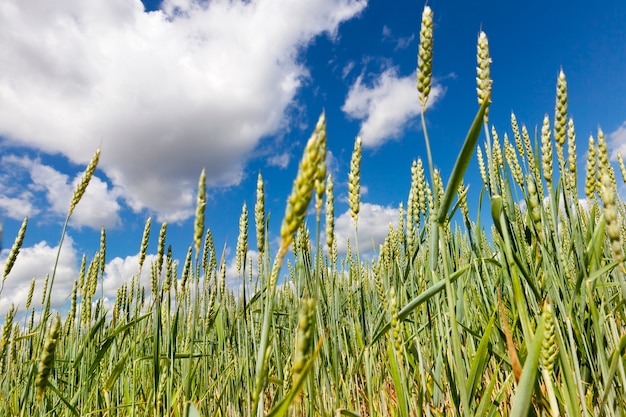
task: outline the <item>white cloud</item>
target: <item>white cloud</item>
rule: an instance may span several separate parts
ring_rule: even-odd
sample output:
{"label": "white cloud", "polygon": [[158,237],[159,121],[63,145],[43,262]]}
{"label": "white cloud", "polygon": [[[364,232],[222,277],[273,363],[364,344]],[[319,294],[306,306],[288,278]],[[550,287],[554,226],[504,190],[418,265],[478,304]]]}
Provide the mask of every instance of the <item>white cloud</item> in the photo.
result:
{"label": "white cloud", "polygon": [[[5,283],[0,299],[0,321],[4,316],[11,304],[15,304],[20,313],[24,313],[25,305],[32,278],[36,279],[35,289],[32,303],[32,307],[39,308],[46,274],[51,274],[59,246],[52,247],[47,243],[42,241],[32,246],[21,249],[15,264]],[[53,286],[51,305],[53,309],[62,310],[66,308],[70,299],[74,281],[79,278],[79,271],[82,255],[78,254],[72,238],[66,235],[61,252]],[[138,255],[134,255],[123,258],[117,257],[109,261],[105,266],[104,280],[98,284],[95,299],[104,298],[106,308],[112,308],[112,302],[116,297],[118,288],[122,285],[130,283],[133,276],[139,273]],[[148,254],[146,257],[140,279],[140,285],[147,289],[146,295],[150,296],[150,266],[157,256]],[[0,264],[4,265],[9,252],[8,248],[0,254]],[[87,257],[88,265],[92,259]]]}
{"label": "white cloud", "polygon": [[347,76],[348,76],[355,66],[355,65],[354,61],[350,61],[343,67],[342,72],[342,79],[344,79],[345,80]]}
{"label": "white cloud", "polygon": [[[20,312],[24,312],[27,295],[32,278],[36,277],[36,281],[32,304],[36,308],[40,306],[45,278],[47,274],[51,275],[57,254],[58,246],[52,247],[47,243],[42,241],[30,247],[25,247],[21,249],[11,272],[6,279],[3,291],[0,297],[0,317],[4,316],[11,304],[15,304]],[[70,236],[66,235],[61,252],[52,289],[51,307],[57,309],[63,308],[71,295],[74,280],[78,278],[79,261],[74,243]],[[4,265],[10,250],[3,250],[0,256],[0,264]]]}
{"label": "white cloud", "polygon": [[[362,254],[370,252],[384,242],[385,237],[388,235],[390,222],[395,227],[397,227],[399,216],[399,210],[395,208],[368,203],[362,203],[358,217],[358,238],[359,250]],[[335,219],[335,233],[337,241],[338,252],[345,253],[347,249],[347,240],[350,240],[352,249],[356,250],[355,241],[354,222],[348,210]]]}
{"label": "white cloud", "polygon": [[[115,300],[118,288],[125,284],[130,284],[133,277],[139,274],[139,254],[126,257],[125,258],[115,257],[106,264],[105,269],[105,273],[103,282],[104,296]],[[150,282],[151,266],[152,262],[156,260],[156,255],[147,255],[145,259],[140,278],[140,286],[146,288],[146,294],[150,293]]]}
{"label": "white cloud", "polygon": [[0,196],[0,209],[5,213],[7,217],[17,220],[21,220],[28,216],[31,217],[40,211],[34,208],[31,202],[31,193],[26,191],[20,193],[15,197],[8,197],[4,195]]}
{"label": "white cloud", "polygon": [[[346,113],[353,118],[362,120],[360,131],[364,147],[379,147],[387,141],[400,137],[409,122],[422,111],[418,100],[414,74],[404,77],[399,77],[395,69],[391,68],[386,70],[374,81],[373,86],[369,87],[363,83],[363,76],[358,77],[355,83],[351,86],[342,109]],[[429,97],[429,107],[437,102],[443,95],[443,90],[441,86],[434,84]]]}
{"label": "white cloud", "polygon": [[410,35],[412,36],[402,37],[397,39],[395,50],[404,49],[412,45],[413,42],[415,38],[415,34]]}
{"label": "white cloud", "polygon": [[626,120],[616,130],[608,134],[609,144],[612,151],[612,155],[611,156],[613,160],[617,160],[617,151],[621,152],[622,156],[626,158]]}
{"label": "white cloud", "polygon": [[286,125],[285,114],[307,72],[298,55],[318,34],[327,33],[334,37],[339,24],[357,15],[366,5],[366,0],[260,0],[249,2],[182,0],[165,0],[160,11],[146,13],[140,0],[90,0],[34,1],[8,0],[0,3],[0,134],[12,141],[53,153],[60,153],[77,163],[87,163],[97,146],[102,146],[101,167],[135,210],[149,208],[172,220],[190,215],[197,176],[203,166],[207,168],[207,179],[211,186],[236,184],[242,179],[242,167],[261,138],[276,132]]}
{"label": "white cloud", "polygon": [[[6,171],[11,171],[12,175],[0,178],[0,190],[4,195],[0,200],[0,208],[4,209],[10,218],[21,219],[27,215],[31,216],[39,212],[38,208],[33,207],[40,193],[46,201],[46,205],[52,213],[62,218],[66,217],[73,194],[83,175],[81,171],[71,182],[68,176],[47,165],[43,164],[39,161],[24,157],[17,157],[13,155],[6,155],[0,160]],[[115,190],[111,190],[106,182],[102,181],[98,176],[94,175],[79,204],[77,205],[71,220],[71,225],[79,227],[86,226],[96,229],[103,227],[110,228],[120,225],[119,212],[121,207],[118,202],[119,192]],[[30,177],[24,186],[24,180],[16,182],[15,177]],[[13,187],[10,183],[19,183],[21,187]]]}
{"label": "white cloud", "polygon": [[282,169],[286,169],[288,165],[290,160],[290,154],[287,152],[281,154],[277,155],[273,155],[269,157],[267,161],[267,165],[270,166],[278,167]]}

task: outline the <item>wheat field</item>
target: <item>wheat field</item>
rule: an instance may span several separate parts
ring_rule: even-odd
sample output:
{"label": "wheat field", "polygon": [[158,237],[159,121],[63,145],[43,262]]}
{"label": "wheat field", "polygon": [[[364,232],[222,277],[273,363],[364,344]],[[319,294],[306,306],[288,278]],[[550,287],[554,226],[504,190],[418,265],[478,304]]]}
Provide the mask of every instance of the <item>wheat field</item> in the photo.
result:
{"label": "wheat field", "polygon": [[[626,269],[624,265],[625,209],[617,184],[626,181],[626,170],[620,154],[614,169],[602,130],[588,140],[584,173],[578,170],[575,127],[568,110],[566,77],[562,70],[557,78],[554,114],[545,117],[534,138],[512,113],[510,124],[497,128],[489,123],[491,85],[488,37],[482,30],[477,41],[477,98],[479,107],[451,174],[439,172],[431,156],[426,112],[432,77],[433,12],[427,5],[422,16],[416,85],[427,154],[425,160],[417,159],[409,168],[412,178],[398,219],[373,257],[361,257],[356,236],[345,255],[338,253],[334,232],[334,181],[326,171],[326,146],[333,133],[322,114],[304,150],[280,226],[280,244],[272,254],[266,231],[279,225],[267,223],[263,177],[259,175],[253,214],[242,208],[237,245],[237,270],[248,291],[238,296],[226,286],[224,257],[216,251],[210,227],[205,227],[205,173],[200,174],[193,237],[180,270],[166,244],[167,224],[160,225],[156,262],[144,264],[152,222],[146,221],[137,271],[118,291],[112,312],[95,295],[106,264],[106,234],[103,229],[99,251],[89,260],[85,256],[64,314],[50,309],[55,273],[46,278],[41,298],[34,299],[34,281],[23,313],[25,322],[16,321],[17,309],[10,308],[0,329],[0,416],[411,416],[598,416],[623,416],[626,412]],[[357,233],[360,201],[361,143],[355,140],[349,175],[349,205]],[[61,237],[100,160],[97,150],[73,196]],[[463,178],[467,169],[478,170],[484,183],[474,187],[480,206],[469,208]],[[9,254],[0,290],[11,277],[27,227],[26,218]],[[150,288],[140,286],[139,273],[148,268],[151,277]],[[255,242],[259,258],[248,259],[248,242]],[[489,223],[480,214],[490,213]],[[312,207],[317,215],[306,216]]]}

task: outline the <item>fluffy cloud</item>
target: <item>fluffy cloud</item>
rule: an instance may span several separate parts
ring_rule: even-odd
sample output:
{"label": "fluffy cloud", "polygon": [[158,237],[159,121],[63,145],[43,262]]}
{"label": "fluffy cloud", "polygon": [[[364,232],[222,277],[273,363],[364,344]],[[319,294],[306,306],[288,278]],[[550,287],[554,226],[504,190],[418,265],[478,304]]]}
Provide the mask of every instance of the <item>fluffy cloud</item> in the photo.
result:
{"label": "fluffy cloud", "polygon": [[626,121],[624,121],[621,126],[616,129],[615,131],[611,132],[608,136],[610,147],[612,151],[612,159],[617,160],[617,151],[621,152],[622,156],[626,156]]}
{"label": "fluffy cloud", "polygon": [[[130,284],[133,277],[139,274],[139,254],[127,256],[125,258],[115,257],[106,264],[103,284],[104,296],[110,299],[115,299],[118,289],[124,284]],[[150,287],[151,289],[150,278],[151,270],[150,265],[157,259],[156,255],[147,255],[144,261],[144,265],[139,278],[140,286],[146,288],[146,295],[150,294]]]}
{"label": "fluffy cloud", "polygon": [[[27,296],[32,279],[35,278],[35,289],[32,304],[35,308],[39,308],[46,274],[51,274],[59,246],[53,247],[42,241],[30,247],[26,247],[21,249],[15,264],[5,283],[0,299],[0,321],[13,303],[20,313],[24,313]],[[62,310],[66,308],[70,299],[74,282],[79,276],[79,271],[82,255],[78,254],[76,247],[72,238],[68,234],[64,241],[54,281],[51,302],[51,308]],[[111,301],[115,299],[119,287],[124,284],[130,283],[132,277],[139,273],[138,255],[121,258],[117,257],[109,261],[105,266],[105,272],[102,284],[98,284],[95,299],[102,297],[105,301],[105,307],[112,308]],[[140,278],[140,284],[147,289],[147,294],[150,295],[150,265],[156,259],[156,255],[147,255]],[[0,254],[0,264],[4,264],[10,250],[6,249]],[[87,258],[87,263],[91,262],[91,258]]]}
{"label": "fluffy cloud", "polygon": [[[0,207],[7,213],[8,217],[20,220],[27,216],[31,216],[39,212],[33,206],[40,199],[46,200],[45,206],[49,208],[51,214],[62,218],[66,216],[73,193],[82,178],[83,173],[79,173],[71,181],[68,176],[47,165],[29,158],[7,155],[1,158],[2,165],[9,174],[0,177],[0,191],[3,195],[0,199]],[[96,229],[103,227],[109,228],[117,226],[120,222],[119,216],[120,206],[117,200],[119,192],[109,188],[108,184],[97,176],[93,176],[87,189],[80,202],[76,208],[71,220],[72,225],[78,227],[86,226]],[[27,183],[26,189],[13,185]],[[30,179],[18,181],[17,178],[30,177]]]}
{"label": "fluffy cloud", "polygon": [[164,0],[162,10],[146,13],[140,0],[95,0],[29,1],[9,0],[0,3],[0,134],[11,141],[53,153],[60,153],[77,163],[86,163],[98,146],[102,147],[101,167],[135,210],[149,208],[172,220],[190,215],[197,176],[204,165],[207,169],[208,183],[213,186],[236,184],[242,178],[242,168],[259,139],[278,131],[285,125],[285,114],[308,70],[299,62],[299,54],[313,38],[322,33],[335,34],[340,23],[357,15],[366,5],[366,0],[260,0],[249,2],[182,0]]}
{"label": "fluffy cloud", "polygon": [[[395,68],[386,69],[374,82],[372,86],[368,86],[363,83],[363,76],[358,77],[350,89],[342,109],[349,116],[356,119],[362,120],[360,131],[364,147],[378,147],[388,141],[400,136],[408,123],[421,112],[421,107],[418,101],[414,74],[404,77],[399,77]],[[443,89],[437,85],[433,85],[429,98],[429,107],[437,102],[443,95]]]}
{"label": "fluffy cloud", "polygon": [[[52,270],[57,254],[58,246],[53,247],[42,241],[30,247],[26,247],[21,249],[11,272],[6,278],[0,300],[0,317],[4,316],[12,303],[22,313],[24,312],[27,295],[32,279],[36,279],[35,289],[31,306],[38,307],[43,295],[43,288],[46,275],[52,274]],[[51,307],[59,309],[65,306],[71,294],[74,280],[78,278],[79,261],[73,240],[70,236],[66,236],[60,255],[52,290]],[[10,250],[3,250],[0,256],[0,264],[4,265]]]}
{"label": "fluffy cloud", "polygon": [[[361,253],[368,253],[382,244],[389,231],[389,226],[390,222],[396,228],[399,220],[399,210],[395,208],[368,203],[361,203],[358,219],[358,231],[359,249]],[[335,233],[337,241],[338,252],[345,253],[347,249],[347,241],[350,240],[352,249],[356,249],[354,239],[354,222],[348,210],[337,217],[335,221]]]}
{"label": "fluffy cloud", "polygon": [[278,167],[282,169],[288,168],[287,167],[291,158],[289,153],[285,152],[278,155],[274,155],[268,158],[267,163],[268,166],[271,166]]}

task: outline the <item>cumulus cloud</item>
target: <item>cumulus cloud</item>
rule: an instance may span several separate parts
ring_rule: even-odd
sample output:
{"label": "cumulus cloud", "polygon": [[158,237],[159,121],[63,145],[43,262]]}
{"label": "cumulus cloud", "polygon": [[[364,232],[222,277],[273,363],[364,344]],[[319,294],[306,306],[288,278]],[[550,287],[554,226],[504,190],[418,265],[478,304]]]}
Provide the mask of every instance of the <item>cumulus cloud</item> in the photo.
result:
{"label": "cumulus cloud", "polygon": [[[388,141],[400,137],[409,122],[422,111],[417,96],[414,74],[404,77],[399,76],[395,68],[388,68],[379,77],[375,79],[371,87],[363,83],[363,76],[359,76],[349,91],[342,109],[350,117],[361,120],[360,134],[365,147],[378,147]],[[429,107],[437,102],[443,95],[443,90],[441,86],[434,84],[429,97]]]}
{"label": "cumulus cloud", "polygon": [[[368,203],[361,203],[358,219],[358,231],[359,249],[361,253],[368,253],[382,244],[389,231],[389,226],[390,222],[396,228],[399,220],[399,209],[391,207]],[[354,222],[348,210],[337,217],[335,221],[335,231],[338,252],[343,253],[347,252],[347,241],[350,240],[352,249],[355,250],[354,226]]]}
{"label": "cumulus cloud", "polygon": [[[40,211],[34,207],[40,199],[45,200],[50,213],[61,218],[66,217],[73,194],[83,175],[82,171],[72,179],[48,165],[43,164],[38,160],[6,154],[0,161],[5,169],[5,175],[0,178],[0,207],[5,211],[7,216],[16,219],[22,219],[26,216],[32,216]],[[94,174],[86,191],[76,209],[71,220],[72,225],[78,227],[87,226],[95,229],[116,227],[120,223],[119,212],[121,208],[118,202],[119,192],[110,188],[106,182]],[[18,181],[17,178],[29,178]],[[19,183],[19,187],[14,186]]]}
{"label": "cumulus cloud", "polygon": [[[37,308],[40,304],[43,293],[43,288],[46,275],[52,274],[52,269],[57,255],[58,245],[53,247],[43,241],[32,246],[21,249],[12,270],[6,279],[0,299],[0,317],[2,317],[13,303],[20,312],[24,312],[27,295],[32,279],[36,279],[35,289],[33,297],[32,306]],[[74,280],[78,278],[79,261],[76,249],[72,239],[68,234],[64,241],[59,260],[52,289],[51,307],[57,309],[64,308],[71,294]],[[3,250],[0,256],[0,264],[4,265],[8,256],[9,250]]]}
{"label": "cumulus cloud", "polygon": [[30,217],[38,213],[40,211],[35,208],[31,202],[31,192],[23,191],[14,197],[8,197],[5,195],[0,195],[0,209],[5,213],[7,217],[17,220],[23,219],[26,217]]}
{"label": "cumulus cloud", "polygon": [[612,151],[612,159],[617,160],[617,151],[621,152],[622,156],[626,156],[626,120],[616,130],[608,134],[609,144]]}
{"label": "cumulus cloud", "polygon": [[208,183],[213,186],[237,184],[242,178],[242,168],[260,139],[277,132],[287,124],[285,115],[307,73],[298,55],[316,36],[325,33],[335,36],[340,23],[360,13],[366,5],[366,0],[260,0],[249,2],[182,0],[165,0],[158,11],[146,12],[140,0],[68,0],[52,2],[10,0],[0,3],[0,135],[15,143],[67,156],[72,162],[85,164],[98,146],[102,146],[101,167],[134,210],[149,208],[168,218],[178,219],[192,214],[193,192],[200,170],[206,166]]}
{"label": "cumulus cloud", "polygon": [[[31,307],[39,308],[43,292],[44,281],[47,274],[51,274],[59,246],[53,247],[43,241],[29,247],[22,248],[15,264],[5,283],[0,299],[0,321],[13,303],[20,313],[24,313],[27,296],[32,279],[35,278],[35,289]],[[79,271],[82,254],[79,254],[71,236],[66,235],[61,252],[55,277],[51,299],[51,308],[59,310],[67,308],[71,295],[73,284],[79,277]],[[105,307],[110,309],[120,286],[131,282],[132,277],[139,274],[138,254],[123,258],[115,257],[105,265],[104,280],[98,284],[95,299],[103,298],[105,302]],[[144,266],[140,276],[140,285],[146,288],[149,295],[150,283],[150,266],[157,256],[148,254],[145,259]],[[6,248],[0,255],[0,264],[5,264],[9,252]],[[88,256],[87,263],[92,260]]]}
{"label": "cumulus cloud", "polygon": [[150,265],[156,260],[157,256],[149,254],[145,258],[143,267],[140,275],[139,266],[139,254],[124,257],[116,257],[111,260],[105,265],[104,278],[102,284],[103,294],[104,298],[110,301],[115,299],[117,295],[117,290],[124,284],[129,285],[134,277],[139,279],[139,283],[140,287],[146,288],[146,296],[151,296],[151,286],[150,282],[151,270]]}

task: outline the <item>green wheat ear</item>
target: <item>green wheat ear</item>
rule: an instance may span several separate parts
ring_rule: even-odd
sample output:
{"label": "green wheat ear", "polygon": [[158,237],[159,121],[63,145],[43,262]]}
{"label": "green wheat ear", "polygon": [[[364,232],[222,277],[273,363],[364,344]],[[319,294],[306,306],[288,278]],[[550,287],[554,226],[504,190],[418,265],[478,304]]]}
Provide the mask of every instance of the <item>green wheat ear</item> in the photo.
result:
{"label": "green wheat ear", "polygon": [[98,148],[92,158],[88,165],[84,174],[73,195],[70,205],[68,213],[68,218],[70,217],[74,210],[76,206],[79,202],[84,194],[98,164],[100,156],[100,149]]}
{"label": "green wheat ear", "polygon": [[41,356],[38,367],[38,371],[36,379],[37,399],[39,401],[41,400],[45,392],[47,386],[48,378],[52,368],[52,364],[56,347],[58,343],[60,331],[60,317],[57,315],[54,323],[45,343],[42,355]]}
{"label": "green wheat ear", "polygon": [[432,70],[433,31],[433,12],[429,6],[425,6],[423,11],[420,35],[420,42],[418,52],[417,88],[418,92],[418,96],[422,107],[423,112],[426,108],[431,88]]}
{"label": "green wheat ear", "polygon": [[333,175],[329,174],[327,179],[326,190],[326,198],[325,221],[326,243],[328,247],[328,253],[332,255],[333,244],[335,240],[334,229],[334,185],[332,180],[332,176]]}
{"label": "green wheat ear", "polygon": [[362,150],[362,142],[360,137],[357,137],[354,148],[351,160],[348,186],[349,190],[349,200],[350,214],[356,224],[358,221],[358,214],[360,210],[360,178],[361,170],[360,170]]}
{"label": "green wheat ear", "polygon": [[146,257],[150,231],[151,229],[151,217],[149,217],[145,224],[143,233],[140,247],[139,266],[140,272],[142,268]]}
{"label": "green wheat ear", "polygon": [[28,222],[28,216],[23,221],[16,238],[12,246],[7,259],[4,270],[2,285],[4,282],[11,271],[14,265],[24,240],[26,230]]}
{"label": "green wheat ear", "polygon": [[281,227],[281,244],[277,255],[278,258],[282,258],[286,253],[288,248],[292,242],[294,235],[304,220],[308,206],[312,197],[312,192],[315,185],[315,181],[318,177],[318,170],[326,156],[325,151],[326,122],[324,113],[322,113],[316,125],[316,127],[305,148],[296,178],[293,185],[292,191],[288,199],[284,218]]}
{"label": "green wheat ear", "polygon": [[262,255],[265,249],[265,205],[264,184],[263,179],[261,173],[259,173],[257,181],[256,199],[255,208],[255,224],[256,228],[257,248],[260,256]]}
{"label": "green wheat ear", "polygon": [[566,77],[562,69],[561,69],[558,76],[557,83],[556,102],[554,124],[554,136],[557,147],[557,155],[560,167],[564,165],[564,160],[563,149],[567,136],[567,114],[568,110],[567,87]]}
{"label": "green wheat ear", "polygon": [[488,41],[486,34],[482,31],[480,31],[477,44],[477,87],[478,103],[482,106],[486,101],[487,105],[484,114],[484,122],[487,123],[488,119],[488,107],[490,103],[490,93],[492,86],[492,82],[490,74],[490,65],[492,61],[490,57]]}
{"label": "green wheat ear", "polygon": [[203,169],[199,178],[198,187],[198,192],[194,225],[194,242],[196,253],[199,253],[200,246],[202,241],[202,237],[204,233],[205,214],[206,200],[206,176],[205,169]]}
{"label": "green wheat ear", "polygon": [[247,250],[248,248],[248,210],[245,201],[243,204],[239,222],[239,232],[236,250],[236,268],[239,274],[241,274],[242,267],[245,266]]}

